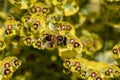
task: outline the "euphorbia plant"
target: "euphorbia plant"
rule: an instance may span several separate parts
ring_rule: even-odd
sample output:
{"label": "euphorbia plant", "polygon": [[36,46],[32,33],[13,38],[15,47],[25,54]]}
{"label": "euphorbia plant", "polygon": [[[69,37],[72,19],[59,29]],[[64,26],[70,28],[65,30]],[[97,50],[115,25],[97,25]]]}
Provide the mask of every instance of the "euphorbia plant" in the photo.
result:
{"label": "euphorbia plant", "polygon": [[[33,79],[31,75],[37,76],[37,72],[42,69],[45,71],[44,68],[47,63],[52,64],[54,62],[53,68],[58,64],[57,60],[58,56],[63,62],[63,70],[61,74],[65,74],[72,75],[71,79],[75,80],[79,79],[92,80],[109,80],[119,78],[120,74],[120,70],[119,66],[120,62],[120,44],[115,45],[115,43],[119,42],[118,38],[116,38],[120,31],[114,30],[120,28],[119,17],[120,19],[120,9],[119,0],[37,0],[5,0],[4,3],[8,3],[10,5],[3,4],[10,7],[6,7],[8,11],[1,11],[0,14],[1,19],[0,38],[0,48],[1,54],[0,71],[0,80],[7,80],[11,79],[20,80],[20,77],[22,77],[21,80]],[[46,58],[42,58],[41,54],[44,55],[45,51],[50,52],[49,57],[51,54],[51,62]],[[21,66],[21,70],[24,72],[24,76],[21,74],[14,76],[13,73]],[[46,61],[46,63],[41,65],[36,64],[41,61]],[[27,71],[24,67],[28,68],[29,67],[33,68],[33,70]],[[52,53],[58,54],[55,56],[53,56]],[[111,34],[110,30],[115,33]],[[114,39],[114,34],[116,40],[118,40],[117,42]],[[39,55],[39,58],[35,57]],[[43,79],[41,78],[35,78],[38,79]],[[36,73],[34,75],[32,72]],[[39,66],[33,66],[37,65]],[[113,49],[113,54],[112,52]],[[34,70],[35,67],[35,71]]]}

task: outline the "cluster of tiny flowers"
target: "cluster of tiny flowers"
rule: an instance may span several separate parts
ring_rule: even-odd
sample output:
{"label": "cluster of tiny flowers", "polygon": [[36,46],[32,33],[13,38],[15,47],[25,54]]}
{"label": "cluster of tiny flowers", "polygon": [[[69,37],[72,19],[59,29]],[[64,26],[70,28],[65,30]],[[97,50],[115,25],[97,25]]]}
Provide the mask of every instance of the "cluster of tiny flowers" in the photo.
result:
{"label": "cluster of tiny flowers", "polygon": [[80,77],[87,80],[106,80],[112,78],[114,78],[120,76],[120,71],[119,67],[118,67],[114,65],[110,65],[106,63],[102,62],[88,61],[87,59],[81,58],[77,58],[73,59],[66,59],[63,64],[64,66],[64,72],[67,73],[76,73],[78,77]]}
{"label": "cluster of tiny flowers", "polygon": [[0,61],[0,80],[9,80],[12,76],[14,72],[18,69],[21,64],[21,61],[19,60],[15,57],[8,57],[4,58],[4,59]]}
{"label": "cluster of tiny flowers", "polygon": [[[78,77],[85,79],[92,80],[105,80],[109,78],[113,78],[119,76],[120,74],[120,70],[117,66],[113,65],[110,65],[106,63],[91,61],[86,60],[88,59],[81,58],[84,54],[88,56],[93,55],[93,52],[94,53],[102,48],[102,42],[100,38],[97,34],[89,32],[90,31],[84,30],[85,29],[80,30],[80,36],[76,36],[75,26],[74,26],[69,22],[64,20],[64,17],[72,16],[73,15],[77,12],[79,11],[79,5],[77,4],[77,0],[70,1],[68,0],[50,0],[49,6],[41,2],[37,2],[37,0],[10,0],[8,1],[16,7],[14,8],[18,8],[18,14],[13,8],[13,12],[11,9],[11,14],[8,15],[6,20],[4,22],[2,28],[0,28],[0,50],[4,50],[9,48],[8,46],[12,44],[14,46],[33,46],[31,47],[41,50],[49,49],[48,50],[58,49],[59,55],[64,61],[63,65],[64,67],[64,72],[69,73],[76,73]],[[14,57],[6,57],[1,63],[0,70],[1,73],[0,78],[10,78],[15,70],[21,65],[21,61]],[[116,58],[120,58],[120,48],[118,44],[116,48],[116,45],[113,49],[113,54]],[[53,10],[53,7],[51,9],[51,5],[52,6],[56,7]],[[48,0],[45,0],[46,4],[47,3],[46,1]]]}
{"label": "cluster of tiny flowers", "polygon": [[[70,50],[75,50],[75,52],[79,54],[83,52],[89,54],[100,49],[101,49],[101,47],[100,43],[101,43],[100,39],[97,35],[92,33],[92,34],[85,30],[84,29],[82,37],[77,37],[75,34],[75,30],[74,26],[70,23],[66,21],[63,21],[63,15],[58,14],[54,12],[55,13],[50,13],[50,10],[48,6],[40,2],[34,2],[33,0],[27,9],[25,9],[25,13],[21,16],[20,20],[17,20],[16,17],[12,17],[15,15],[9,15],[7,20],[5,21],[3,26],[1,30],[2,30],[2,36],[5,36],[3,40],[1,40],[1,44],[0,48],[1,50],[5,49],[5,45],[7,42],[6,38],[7,40],[8,37],[17,43],[19,43],[18,41],[22,42],[26,45],[28,46],[32,46],[35,48],[44,50],[43,49],[63,48],[62,49],[68,48],[66,49]],[[11,1],[13,0],[10,0],[10,2],[15,5],[18,6],[17,2],[18,3],[22,5],[20,1],[15,1],[15,3],[12,3]],[[16,40],[16,41],[12,39],[15,38]],[[87,32],[88,34],[87,36],[86,34]],[[64,49],[62,52],[64,53]],[[23,11],[22,9],[21,12]],[[55,5],[54,3],[53,5]],[[61,5],[63,5],[62,3]],[[85,36],[84,34],[85,33]]]}

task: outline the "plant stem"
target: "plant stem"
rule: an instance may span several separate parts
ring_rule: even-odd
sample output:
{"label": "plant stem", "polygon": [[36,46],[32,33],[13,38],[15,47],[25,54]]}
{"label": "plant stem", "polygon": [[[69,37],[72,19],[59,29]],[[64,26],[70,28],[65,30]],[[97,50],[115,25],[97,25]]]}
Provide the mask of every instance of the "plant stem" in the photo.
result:
{"label": "plant stem", "polygon": [[5,12],[7,12],[7,0],[4,0],[4,4],[3,7],[4,5],[3,10]]}

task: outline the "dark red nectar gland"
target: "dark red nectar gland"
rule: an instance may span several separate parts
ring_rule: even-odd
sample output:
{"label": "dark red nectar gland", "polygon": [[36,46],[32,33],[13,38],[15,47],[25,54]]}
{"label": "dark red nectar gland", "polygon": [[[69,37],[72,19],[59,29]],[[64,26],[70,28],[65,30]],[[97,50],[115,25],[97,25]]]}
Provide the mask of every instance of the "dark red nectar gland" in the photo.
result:
{"label": "dark red nectar gland", "polygon": [[66,30],[66,26],[64,25],[62,25],[60,26],[61,30]]}
{"label": "dark red nectar gland", "polygon": [[36,10],[37,12],[41,12],[41,8],[38,6],[37,5]]}
{"label": "dark red nectar gland", "polygon": [[117,55],[118,54],[118,50],[117,49],[113,49],[113,54]]}
{"label": "dark red nectar gland", "polygon": [[72,38],[70,40],[71,45],[72,44],[76,41]]}
{"label": "dark red nectar gland", "polygon": [[18,66],[19,65],[19,61],[17,60],[15,60],[14,63],[15,66]]}
{"label": "dark red nectar gland", "polygon": [[114,69],[110,68],[107,70],[111,73],[113,70]]}
{"label": "dark red nectar gland", "polygon": [[10,63],[5,63],[4,66],[5,68],[9,68],[10,67]]}
{"label": "dark red nectar gland", "polygon": [[102,80],[102,78],[101,77],[97,77],[96,80]]}
{"label": "dark red nectar gland", "polygon": [[41,47],[41,42],[39,41],[36,42],[38,43],[34,44],[39,47]]}
{"label": "dark red nectar gland", "polygon": [[96,77],[97,76],[96,72],[92,72],[91,75],[91,77]]}
{"label": "dark red nectar gland", "polygon": [[115,71],[115,75],[120,75],[120,72],[119,71]]}
{"label": "dark red nectar gland", "polygon": [[31,44],[32,40],[31,38],[28,38],[26,39],[28,44]]}
{"label": "dark red nectar gland", "polygon": [[11,30],[12,29],[12,25],[8,25],[7,28]]}
{"label": "dark red nectar gland", "polygon": [[4,73],[5,75],[9,75],[11,72],[11,70],[9,69],[5,69]]}
{"label": "dark red nectar gland", "polygon": [[76,41],[73,45],[75,49],[76,48],[80,46],[81,45],[77,42]]}
{"label": "dark red nectar gland", "polygon": [[8,20],[12,20],[13,18],[13,17],[9,15],[8,18]]}
{"label": "dark red nectar gland", "polygon": [[105,73],[106,76],[109,76],[110,74],[109,70],[108,72],[107,70]]}
{"label": "dark red nectar gland", "polygon": [[10,29],[6,29],[5,32],[7,35],[11,34],[12,32]]}
{"label": "dark red nectar gland", "polygon": [[67,25],[66,28],[67,30],[71,30],[71,26]]}
{"label": "dark red nectar gland", "polygon": [[48,10],[48,8],[43,8],[42,11],[44,13],[46,13]]}
{"label": "dark red nectar gland", "polygon": [[86,73],[88,72],[84,71],[82,74],[83,77],[86,77]]}
{"label": "dark red nectar gland", "polygon": [[75,69],[79,72],[81,71],[81,66],[77,66]]}
{"label": "dark red nectar gland", "polygon": [[38,29],[38,24],[34,23],[33,25],[34,29]]}
{"label": "dark red nectar gland", "polygon": [[77,67],[81,65],[80,64],[79,62],[75,62],[75,66]]}
{"label": "dark red nectar gland", "polygon": [[70,65],[70,61],[65,61],[65,65],[68,66]]}
{"label": "dark red nectar gland", "polygon": [[35,7],[33,7],[30,9],[31,13],[36,13],[36,11]]}

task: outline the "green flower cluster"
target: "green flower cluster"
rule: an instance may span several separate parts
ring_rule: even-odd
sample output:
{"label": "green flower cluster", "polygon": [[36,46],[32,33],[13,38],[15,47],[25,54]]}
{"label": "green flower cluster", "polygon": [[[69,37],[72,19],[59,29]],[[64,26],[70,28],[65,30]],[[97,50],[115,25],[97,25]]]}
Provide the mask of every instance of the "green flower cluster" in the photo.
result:
{"label": "green flower cluster", "polygon": [[113,55],[117,62],[120,64],[120,43],[116,44],[113,48]]}
{"label": "green flower cluster", "polygon": [[[64,70],[62,70],[66,73],[70,73],[74,74],[78,77],[83,79],[92,80],[105,80],[113,78],[120,76],[120,68],[114,64],[110,64],[103,62],[90,61],[85,58],[88,57],[93,58],[96,56],[96,52],[102,49],[103,47],[103,43],[102,39],[98,36],[98,34],[92,32],[92,33],[86,29],[82,28],[78,32],[79,35],[76,34],[77,28],[81,26],[81,25],[85,25],[86,27],[85,21],[87,21],[87,26],[90,24],[95,24],[95,21],[98,17],[97,13],[99,13],[99,10],[95,10],[89,9],[89,6],[93,8],[93,4],[97,4],[100,5],[99,2],[92,0],[89,1],[90,4],[80,10],[80,5],[82,5],[82,3],[87,3],[87,1],[81,0],[81,2],[76,0],[45,0],[40,2],[36,0],[9,0],[9,1],[13,6],[10,11],[9,14],[5,13],[3,13],[5,15],[1,16],[4,20],[4,24],[3,22],[1,29],[0,27],[0,51],[10,50],[11,46],[11,45],[15,48],[21,48],[25,46],[30,46],[37,49],[42,50],[51,50],[56,49],[58,50],[58,54],[63,61],[64,59],[63,67],[64,65]],[[4,78],[8,80],[12,75],[15,70],[21,65],[21,61],[20,61],[15,57],[6,57],[1,63],[0,68],[1,72],[0,76],[1,80],[4,80]],[[104,1],[100,3],[111,10],[116,10],[120,9],[120,6],[115,3],[119,3],[119,1],[115,0],[104,0]],[[118,43],[113,49],[113,55],[118,63],[119,65],[120,57],[120,46]],[[106,20],[107,19],[111,20],[108,17],[105,19],[106,24],[104,24],[101,20],[101,25],[109,25],[113,27],[114,23],[110,23],[110,25]],[[79,17],[78,21],[75,21],[79,23],[79,24],[74,23],[71,17]],[[95,19],[90,17],[95,14]],[[91,14],[89,16],[89,13],[93,13]],[[88,11],[84,10],[88,9]],[[0,12],[0,14],[2,14],[2,12]]]}
{"label": "green flower cluster", "polygon": [[21,64],[21,61],[19,60],[15,57],[8,57],[4,58],[4,59],[0,61],[0,80],[9,80],[12,76],[14,72],[18,69]]}
{"label": "green flower cluster", "polygon": [[88,61],[87,59],[81,58],[76,58],[74,59],[67,59],[65,60],[63,66],[64,64],[64,68],[65,67],[63,71],[66,73],[72,73],[77,75],[77,76],[86,80],[109,80],[107,79],[112,78],[120,76],[120,71],[119,67],[118,67],[114,65],[110,65],[106,63],[102,62]]}

